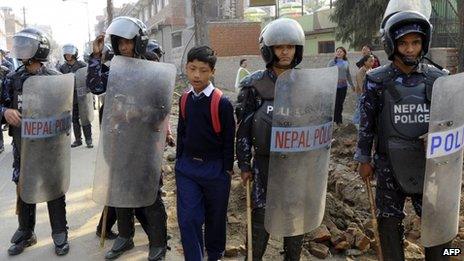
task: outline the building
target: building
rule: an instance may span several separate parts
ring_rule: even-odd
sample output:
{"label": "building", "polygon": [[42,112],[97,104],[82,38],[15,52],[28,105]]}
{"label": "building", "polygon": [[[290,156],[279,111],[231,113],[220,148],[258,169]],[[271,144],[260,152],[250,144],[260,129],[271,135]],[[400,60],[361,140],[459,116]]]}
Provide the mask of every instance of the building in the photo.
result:
{"label": "building", "polygon": [[[1,7],[0,10],[3,16],[6,39],[6,49],[10,51],[13,45],[13,40],[12,38],[16,32],[20,31],[23,27],[23,24],[20,22],[15,18],[15,14],[12,12],[12,8],[8,7]],[[2,27],[0,24],[0,28]]]}
{"label": "building", "polygon": [[5,17],[3,12],[0,12],[0,49],[6,49],[7,43],[7,37],[5,29]]}
{"label": "building", "polygon": [[[133,4],[125,4],[119,9],[114,11],[114,17],[121,16],[129,16],[136,17],[143,21],[147,26],[150,38],[155,39],[161,44],[165,52],[163,59],[166,62],[170,62],[176,64],[180,69],[185,60],[188,49],[192,47],[194,43],[194,20],[191,0],[140,0]],[[208,21],[217,22],[227,20],[232,20],[236,21],[243,18],[243,0],[204,0],[209,1],[208,8]],[[100,18],[99,22],[96,27],[96,32],[101,32],[104,27],[104,23],[105,19]],[[219,26],[212,26],[217,29]]]}

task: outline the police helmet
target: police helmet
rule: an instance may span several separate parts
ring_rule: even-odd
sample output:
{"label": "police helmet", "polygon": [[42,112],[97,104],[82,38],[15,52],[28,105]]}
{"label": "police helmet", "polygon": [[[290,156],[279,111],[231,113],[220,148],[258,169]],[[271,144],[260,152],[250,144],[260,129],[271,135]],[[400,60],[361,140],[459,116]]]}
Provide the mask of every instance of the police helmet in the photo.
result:
{"label": "police helmet", "polygon": [[136,18],[125,16],[121,16],[114,19],[107,29],[105,34],[110,35],[111,43],[113,50],[116,55],[120,55],[118,47],[118,41],[119,37],[134,40],[135,48],[135,53],[137,56],[141,56],[145,53],[147,44],[148,43],[147,28],[143,22]]}
{"label": "police helmet", "polygon": [[27,60],[32,59],[43,62],[46,61],[50,51],[50,43],[48,39],[44,33],[37,29],[29,27],[22,30],[17,33],[13,36],[13,41],[12,56],[18,59],[23,60]]}
{"label": "police helmet", "polygon": [[292,19],[286,18],[282,18],[275,20],[265,26],[261,32],[259,41],[261,54],[266,64],[266,67],[270,67],[276,60],[275,54],[272,49],[272,46],[279,45],[295,45],[296,49],[295,55],[292,64],[292,68],[299,64],[302,60],[303,56],[303,50],[305,39],[304,31],[299,23]]}
{"label": "police helmet", "polygon": [[422,50],[421,57],[424,56],[428,53],[431,41],[432,29],[432,25],[424,15],[418,12],[414,11],[402,11],[394,14],[386,18],[387,20],[383,22],[383,27],[381,30],[382,41],[384,45],[385,52],[387,53],[389,60],[393,60],[395,54],[397,50],[396,41],[400,38],[407,34],[412,33],[417,33],[421,35],[423,40],[422,45]]}
{"label": "police helmet", "polygon": [[64,57],[66,61],[65,55],[68,54],[72,55],[74,59],[77,59],[78,57],[78,49],[75,45],[71,44],[65,44],[62,49],[63,53],[63,57]]}
{"label": "police helmet", "polygon": [[146,59],[155,61],[159,61],[164,53],[164,52],[160,44],[155,40],[149,40],[148,42],[146,51],[145,56]]}

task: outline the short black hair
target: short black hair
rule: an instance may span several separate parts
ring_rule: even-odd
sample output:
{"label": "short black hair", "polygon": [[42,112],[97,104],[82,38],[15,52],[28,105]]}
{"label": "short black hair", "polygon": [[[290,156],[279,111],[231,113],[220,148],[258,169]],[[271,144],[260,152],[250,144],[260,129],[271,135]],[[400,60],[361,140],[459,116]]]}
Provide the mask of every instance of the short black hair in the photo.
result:
{"label": "short black hair", "polygon": [[248,60],[246,59],[241,59],[240,62],[240,66],[246,61]]}
{"label": "short black hair", "polygon": [[193,48],[189,50],[187,57],[187,63],[192,62],[196,60],[207,63],[212,70],[215,68],[215,63],[216,65],[217,58],[214,51],[208,46],[201,46],[197,47],[193,47]]}
{"label": "short black hair", "polygon": [[362,57],[360,61],[361,65],[364,66],[364,65],[367,61],[369,58],[373,58],[374,60],[374,56],[372,55],[366,55]]}
{"label": "short black hair", "polygon": [[369,44],[364,44],[363,47],[367,47],[371,52],[373,50],[371,45]]}

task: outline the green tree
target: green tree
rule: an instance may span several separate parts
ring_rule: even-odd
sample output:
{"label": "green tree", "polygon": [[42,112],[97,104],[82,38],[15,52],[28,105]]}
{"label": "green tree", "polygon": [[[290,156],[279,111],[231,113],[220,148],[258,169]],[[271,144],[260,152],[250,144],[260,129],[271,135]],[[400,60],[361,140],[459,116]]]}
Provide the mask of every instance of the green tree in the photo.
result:
{"label": "green tree", "polygon": [[335,7],[333,15],[329,18],[338,25],[335,31],[337,40],[348,43],[353,47],[357,49],[361,48],[364,44],[368,44],[372,43],[373,38],[378,35],[379,30],[383,15],[389,0],[339,0],[333,3]]}

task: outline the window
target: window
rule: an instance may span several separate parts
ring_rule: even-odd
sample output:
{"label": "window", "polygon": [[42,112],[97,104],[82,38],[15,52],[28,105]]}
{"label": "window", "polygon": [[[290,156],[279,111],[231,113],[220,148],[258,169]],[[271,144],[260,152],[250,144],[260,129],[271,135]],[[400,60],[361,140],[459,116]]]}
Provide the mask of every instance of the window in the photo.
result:
{"label": "window", "polygon": [[172,33],[172,48],[174,48],[182,46],[182,32],[176,32]]}
{"label": "window", "polygon": [[335,42],[333,41],[321,41],[319,42],[318,43],[318,53],[331,53],[335,52]]}
{"label": "window", "polygon": [[162,4],[161,1],[163,0],[156,0],[157,4],[157,12],[160,12],[162,8]]}

